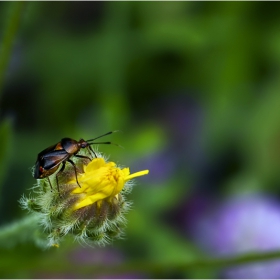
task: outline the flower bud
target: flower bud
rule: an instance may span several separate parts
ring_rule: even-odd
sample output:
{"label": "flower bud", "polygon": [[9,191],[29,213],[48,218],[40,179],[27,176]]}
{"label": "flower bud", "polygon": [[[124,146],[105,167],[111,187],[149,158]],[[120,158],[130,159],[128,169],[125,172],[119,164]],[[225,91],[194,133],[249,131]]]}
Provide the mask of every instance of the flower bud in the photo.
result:
{"label": "flower bud", "polygon": [[[103,245],[113,239],[121,237],[126,223],[124,215],[130,208],[130,202],[126,201],[126,195],[131,189],[132,184],[130,180],[136,177],[148,174],[148,170],[138,172],[131,174],[129,168],[120,168],[113,162],[108,162],[101,154],[97,153],[98,157],[90,161],[82,158],[76,158],[75,164],[77,172],[78,185],[77,183],[75,169],[71,164],[66,164],[66,169],[58,174],[59,190],[56,187],[56,174],[50,176],[46,179],[37,179],[37,185],[33,188],[33,192],[37,194],[34,198],[28,198],[24,196],[19,200],[23,208],[40,215],[40,221],[47,234],[48,241],[48,246],[53,246],[57,247],[63,237],[69,234],[74,235],[75,239],[82,243]],[[52,187],[49,185],[48,179],[49,177]]]}

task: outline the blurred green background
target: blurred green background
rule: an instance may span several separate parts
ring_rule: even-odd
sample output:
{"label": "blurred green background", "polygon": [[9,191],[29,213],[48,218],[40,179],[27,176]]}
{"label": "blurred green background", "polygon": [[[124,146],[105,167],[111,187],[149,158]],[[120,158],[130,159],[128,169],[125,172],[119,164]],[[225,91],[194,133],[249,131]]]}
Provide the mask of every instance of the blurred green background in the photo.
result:
{"label": "blurred green background", "polygon": [[[65,137],[90,139],[117,128],[122,131],[103,139],[123,145],[125,150],[112,146],[99,146],[100,150],[109,155],[111,160],[131,168],[132,172],[149,168],[150,175],[137,179],[137,185],[129,196],[134,206],[127,216],[128,222],[125,239],[103,248],[84,248],[72,242],[62,244],[61,248],[42,251],[31,244],[22,244],[10,249],[0,249],[0,276],[6,278],[98,278],[102,277],[141,278],[202,278],[229,277],[224,271],[212,269],[204,270],[198,269],[175,271],[140,272],[117,274],[109,270],[112,264],[143,261],[175,263],[216,255],[197,236],[201,235],[197,222],[204,219],[208,210],[235,197],[251,197],[256,195],[274,200],[274,215],[279,217],[280,177],[280,7],[278,2],[27,2],[22,11],[8,66],[4,71],[2,91],[0,99],[0,223],[3,225],[27,215],[19,208],[18,201],[23,192],[28,195],[35,182],[30,171],[40,151]],[[16,2],[0,2],[0,45],[13,8]],[[256,221],[265,232],[267,240],[276,240],[268,249],[280,249],[280,238],[275,234],[270,238],[270,227],[262,223],[270,218],[269,212]],[[247,251],[266,248],[264,241],[257,240]],[[109,263],[105,272],[95,272],[94,265]],[[215,218],[211,226],[217,227]],[[241,245],[239,253],[246,251]],[[229,249],[228,254],[238,253]],[[208,245],[213,243],[209,236]],[[251,277],[246,273],[243,278]],[[257,229],[251,234],[259,233]]]}

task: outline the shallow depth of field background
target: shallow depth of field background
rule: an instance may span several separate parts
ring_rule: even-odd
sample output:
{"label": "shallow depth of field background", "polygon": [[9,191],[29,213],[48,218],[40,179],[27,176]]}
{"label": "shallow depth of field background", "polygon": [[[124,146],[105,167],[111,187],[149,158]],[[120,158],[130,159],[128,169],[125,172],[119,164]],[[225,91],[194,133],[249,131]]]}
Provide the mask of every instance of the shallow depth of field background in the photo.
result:
{"label": "shallow depth of field background", "polygon": [[[7,71],[0,101],[0,121],[10,133],[0,155],[1,165],[0,226],[28,215],[19,208],[18,200],[24,192],[27,196],[35,182],[30,171],[40,151],[65,137],[90,139],[117,128],[122,131],[103,139],[123,145],[125,149],[112,146],[99,146],[100,150],[110,155],[110,159],[130,168],[132,172],[149,169],[150,175],[137,179],[137,184],[129,196],[134,206],[127,216],[126,238],[103,248],[85,248],[75,243],[62,243],[61,248],[42,251],[31,244],[23,244],[10,250],[0,249],[0,274],[1,278],[215,278],[280,278],[280,261],[226,269],[188,269],[175,272],[167,269],[153,273],[143,271],[118,274],[110,270],[111,265],[133,262],[178,263],[210,257],[230,256],[247,252],[280,249],[280,8],[279,3],[267,2],[31,2],[26,5]],[[0,41],[9,14],[11,3],[1,2],[0,7]],[[99,264],[108,264],[106,271],[97,273],[93,268]]]}

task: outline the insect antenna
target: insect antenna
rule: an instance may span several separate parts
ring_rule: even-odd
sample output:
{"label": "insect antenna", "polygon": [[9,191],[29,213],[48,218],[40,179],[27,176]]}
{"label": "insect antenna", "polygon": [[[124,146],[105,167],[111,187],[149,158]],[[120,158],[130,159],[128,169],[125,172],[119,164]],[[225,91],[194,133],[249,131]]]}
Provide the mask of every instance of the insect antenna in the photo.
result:
{"label": "insect antenna", "polygon": [[120,145],[112,142],[91,142],[93,143],[88,143],[89,145],[98,144],[111,144],[117,146],[121,148],[124,148]]}
{"label": "insect antenna", "polygon": [[91,145],[96,144],[96,145],[101,144],[110,144],[123,148],[122,146],[109,141],[103,142],[93,142],[93,141],[105,136],[106,136],[115,132],[119,132],[119,130],[114,130],[116,131],[111,131],[98,137],[91,139],[86,141],[89,149],[92,153],[97,159],[97,155],[96,154],[91,147]]}
{"label": "insect antenna", "polygon": [[[111,134],[117,132],[119,132],[119,130],[114,130],[116,131],[111,131],[102,135],[92,139],[87,140],[86,142],[90,142],[96,140],[100,138]],[[109,145],[109,142],[108,143]]]}
{"label": "insect antenna", "polygon": [[88,145],[99,144],[110,144],[123,148],[122,146],[109,141],[105,142],[91,142],[105,136],[109,135],[116,132],[120,132],[120,130],[113,130],[115,131],[111,131],[95,138],[87,140],[86,143],[87,141]]}

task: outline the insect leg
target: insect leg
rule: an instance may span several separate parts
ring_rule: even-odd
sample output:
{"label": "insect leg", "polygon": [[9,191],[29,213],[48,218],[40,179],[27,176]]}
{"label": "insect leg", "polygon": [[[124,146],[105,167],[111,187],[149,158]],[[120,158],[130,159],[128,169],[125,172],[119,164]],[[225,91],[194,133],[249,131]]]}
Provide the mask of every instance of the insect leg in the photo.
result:
{"label": "insect leg", "polygon": [[71,163],[74,168],[76,179],[76,181],[80,188],[81,188],[80,184],[79,184],[77,176],[77,172],[76,167],[73,161],[69,159],[67,160],[70,164]]}
{"label": "insect leg", "polygon": [[51,192],[53,190],[52,185],[48,176],[47,178],[51,188]]}
{"label": "insect leg", "polygon": [[87,156],[79,155],[74,155],[75,157],[88,159],[89,160],[91,161],[91,158]]}
{"label": "insect leg", "polygon": [[65,167],[65,162],[63,162],[62,165],[61,169],[56,173],[56,179],[58,192],[60,193],[59,187],[58,176],[59,173],[63,172],[63,171]]}
{"label": "insect leg", "polygon": [[86,147],[91,151],[92,155],[93,153],[96,159],[97,157],[97,156],[95,152],[93,150],[91,146]]}

